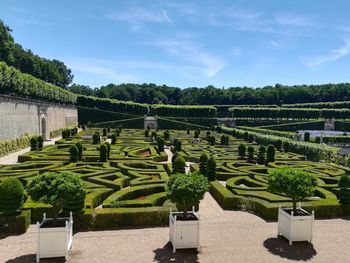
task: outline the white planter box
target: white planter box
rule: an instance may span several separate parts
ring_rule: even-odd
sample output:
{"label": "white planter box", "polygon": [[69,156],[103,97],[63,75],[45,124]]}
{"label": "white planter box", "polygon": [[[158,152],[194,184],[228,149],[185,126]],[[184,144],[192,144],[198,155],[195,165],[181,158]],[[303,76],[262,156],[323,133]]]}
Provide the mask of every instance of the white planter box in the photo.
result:
{"label": "white planter box", "polygon": [[308,214],[309,215],[294,216],[293,212],[289,213],[283,210],[283,208],[279,207],[278,218],[278,235],[282,235],[289,240],[289,245],[292,245],[292,242],[297,241],[307,241],[312,243],[313,233],[314,211],[310,214],[299,206],[298,209]]}
{"label": "white planter box", "polygon": [[38,233],[37,248],[36,261],[39,262],[40,258],[63,257],[67,260],[68,258],[68,254],[70,250],[72,245],[73,231],[73,223],[72,212],[69,218],[58,218],[58,220],[65,220],[65,227],[52,227],[42,228],[42,225],[46,222],[53,219],[46,219],[46,214],[44,213],[43,221],[41,223],[37,222]]}
{"label": "white planter box", "polygon": [[169,220],[169,237],[173,247],[173,251],[175,254],[176,249],[189,248],[196,248],[199,252],[199,232],[200,218],[199,214],[194,211],[194,208],[190,213],[194,215],[198,220],[186,220],[188,221],[177,220],[177,216],[183,212],[172,212],[170,209]]}

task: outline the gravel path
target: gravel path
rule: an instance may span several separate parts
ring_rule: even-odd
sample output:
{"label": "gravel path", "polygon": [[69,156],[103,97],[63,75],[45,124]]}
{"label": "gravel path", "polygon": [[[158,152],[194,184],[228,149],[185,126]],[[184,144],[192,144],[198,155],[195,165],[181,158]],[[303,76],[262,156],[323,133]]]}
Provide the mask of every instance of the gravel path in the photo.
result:
{"label": "gravel path", "polygon": [[[258,217],[248,213],[239,211],[223,211],[208,193],[200,204],[201,220],[201,252],[197,254],[195,250],[179,250],[173,255],[171,246],[168,242],[168,227],[126,229],[111,231],[81,232],[74,235],[73,247],[68,262],[104,262],[122,263],[135,262],[210,262],[214,263],[243,262],[295,262],[299,261],[318,262],[349,262],[350,254],[349,246],[350,226],[350,219],[316,220],[314,227],[314,245],[304,242],[296,242],[291,247],[283,237],[276,238],[277,223],[268,223]],[[0,262],[35,262],[35,227],[33,224],[25,235],[9,236],[0,235]],[[41,260],[41,262],[64,262],[63,259]]]}
{"label": "gravel path", "polygon": [[[30,151],[30,147],[28,147],[26,148],[21,150],[17,152],[12,153],[6,156],[0,158],[0,164],[14,164],[18,162],[18,156],[19,156]],[[55,138],[54,138],[44,142],[44,146],[53,145],[57,139],[58,140],[62,138],[61,137],[57,137]]]}

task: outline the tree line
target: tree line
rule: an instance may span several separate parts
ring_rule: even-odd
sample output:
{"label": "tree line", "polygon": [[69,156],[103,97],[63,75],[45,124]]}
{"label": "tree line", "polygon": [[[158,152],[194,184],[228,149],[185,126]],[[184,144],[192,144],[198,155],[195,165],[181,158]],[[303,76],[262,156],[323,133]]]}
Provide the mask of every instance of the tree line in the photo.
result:
{"label": "tree line", "polygon": [[329,84],[319,85],[299,85],[289,86],[277,84],[274,86],[266,86],[262,88],[239,87],[219,88],[212,86],[208,86],[203,88],[191,87],[182,89],[165,85],[158,85],[151,83],[138,84],[130,83],[118,84],[120,85],[110,84],[104,86],[93,88],[88,86],[73,84],[68,89],[74,93],[103,98],[110,98],[120,100],[151,104],[191,105],[250,105],[254,104],[267,105],[276,105],[300,103],[313,103],[333,101],[343,101],[350,100],[350,83]]}
{"label": "tree line", "polygon": [[0,19],[0,60],[6,62],[7,65],[12,66],[24,73],[30,74],[35,77],[57,86],[65,88],[71,83],[73,79],[73,75],[70,69],[62,62],[56,59],[51,60],[39,57],[40,56],[33,54],[32,50],[24,50],[22,46],[14,41],[14,39],[11,34],[12,30]]}

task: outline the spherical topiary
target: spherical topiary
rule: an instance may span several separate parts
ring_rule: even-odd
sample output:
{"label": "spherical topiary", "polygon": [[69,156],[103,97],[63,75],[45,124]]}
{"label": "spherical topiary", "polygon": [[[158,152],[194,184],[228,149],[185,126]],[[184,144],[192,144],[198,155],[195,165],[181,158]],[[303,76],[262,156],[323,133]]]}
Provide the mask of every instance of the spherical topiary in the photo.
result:
{"label": "spherical topiary", "polygon": [[338,184],[339,188],[350,188],[350,176],[348,175],[344,175],[342,176],[341,176]]}
{"label": "spherical topiary", "polygon": [[7,214],[12,214],[21,209],[22,205],[23,205],[24,189],[22,184],[18,179],[14,178],[5,178],[0,184],[0,213]]}
{"label": "spherical topiary", "polygon": [[183,173],[184,175],[185,171],[186,163],[185,159],[181,156],[178,156],[175,160],[173,166],[173,172],[174,174],[179,173]]}

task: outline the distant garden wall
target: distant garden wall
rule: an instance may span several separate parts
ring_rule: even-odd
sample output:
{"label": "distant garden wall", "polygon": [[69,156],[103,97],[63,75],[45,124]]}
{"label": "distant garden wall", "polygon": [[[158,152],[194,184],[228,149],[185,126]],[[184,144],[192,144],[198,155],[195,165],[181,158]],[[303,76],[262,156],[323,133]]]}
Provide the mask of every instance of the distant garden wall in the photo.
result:
{"label": "distant garden wall", "polygon": [[25,134],[38,134],[42,135],[48,140],[51,131],[60,129],[72,124],[76,124],[78,120],[78,116],[77,109],[72,106],[50,103],[34,100],[18,98],[4,95],[0,95],[0,140],[6,140],[14,138],[18,138]]}

